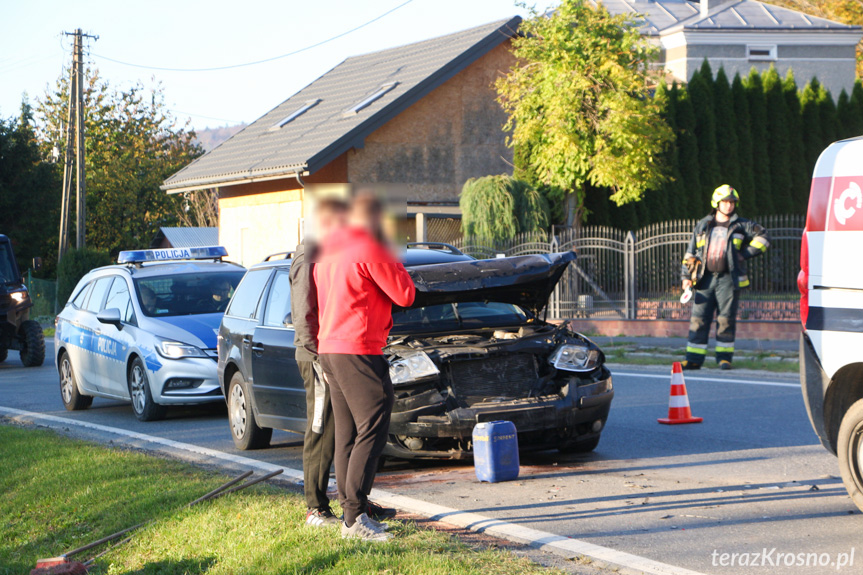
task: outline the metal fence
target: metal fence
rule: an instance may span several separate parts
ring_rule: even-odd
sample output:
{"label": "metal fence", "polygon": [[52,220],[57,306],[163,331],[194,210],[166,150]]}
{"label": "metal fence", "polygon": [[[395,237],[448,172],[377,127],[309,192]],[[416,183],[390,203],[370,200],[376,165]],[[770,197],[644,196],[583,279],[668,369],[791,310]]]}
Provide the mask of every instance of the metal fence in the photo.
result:
{"label": "metal fence", "polygon": [[55,281],[40,279],[31,277],[27,279],[27,285],[33,305],[30,311],[30,315],[32,319],[36,319],[43,322],[52,321],[57,312],[58,307],[57,296],[57,282]]}
{"label": "metal fence", "polygon": [[[509,241],[491,245],[465,237],[452,242],[464,252],[479,258],[490,258],[502,253],[508,256],[576,250],[579,258],[570,265],[549,302],[549,315],[556,318],[573,317],[641,319],[688,319],[691,306],[678,303],[681,292],[680,267],[696,220],[675,220],[651,225],[636,231],[626,231],[604,226],[590,226],[577,229],[553,230],[551,234],[542,233],[520,234]],[[805,222],[804,216],[771,216],[755,219],[770,230],[772,244],[765,255],[747,261],[750,288],[743,291],[739,315],[740,319],[795,320],[798,315],[796,278],[799,268],[800,243]]]}

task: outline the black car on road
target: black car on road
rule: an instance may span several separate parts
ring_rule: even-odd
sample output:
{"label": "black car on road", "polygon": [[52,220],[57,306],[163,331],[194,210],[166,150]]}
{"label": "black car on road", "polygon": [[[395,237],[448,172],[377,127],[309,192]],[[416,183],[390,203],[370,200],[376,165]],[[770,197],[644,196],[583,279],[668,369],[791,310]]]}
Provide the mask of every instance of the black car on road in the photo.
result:
{"label": "black car on road", "polygon": [[[393,309],[394,325],[385,351],[396,396],[385,454],[402,458],[469,458],[473,428],[478,422],[508,420],[516,424],[520,448],[589,451],[597,446],[613,397],[612,381],[601,350],[585,337],[570,330],[566,322],[555,325],[540,315],[552,291],[575,256],[574,252],[476,260],[444,244],[411,245],[405,251],[404,262],[418,289],[413,306]],[[218,338],[218,374],[228,405],[230,427],[235,444],[243,450],[268,446],[273,428],[303,433],[305,426],[305,390],[295,360],[290,310],[289,259],[273,259],[251,267],[233,297],[221,325]]]}

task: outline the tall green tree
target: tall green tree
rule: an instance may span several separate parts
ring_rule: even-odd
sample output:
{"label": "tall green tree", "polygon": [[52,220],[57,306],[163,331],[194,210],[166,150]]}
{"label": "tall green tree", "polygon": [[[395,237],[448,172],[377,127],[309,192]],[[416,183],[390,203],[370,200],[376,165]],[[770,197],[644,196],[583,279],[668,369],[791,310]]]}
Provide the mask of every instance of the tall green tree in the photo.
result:
{"label": "tall green tree", "polygon": [[763,85],[766,108],[767,129],[767,148],[770,161],[770,181],[773,204],[773,213],[784,214],[793,213],[795,205],[792,194],[791,167],[789,161],[789,113],[786,102],[782,81],[775,67],[771,65],[769,69],[763,74]]}
{"label": "tall green tree", "polygon": [[757,201],[755,197],[755,190],[752,137],[748,95],[740,75],[736,73],[731,86],[732,97],[735,117],[738,146],[739,178],[738,190],[750,198],[747,201],[747,211],[752,214],[757,213]]}
{"label": "tall green tree", "polygon": [[716,138],[716,119],[715,115],[712,72],[706,58],[701,69],[694,74],[688,83],[687,90],[696,119],[695,129],[698,146],[700,177],[702,188],[697,192],[702,204],[709,203],[713,190],[721,184]]}
{"label": "tall green tree", "polygon": [[581,219],[587,183],[613,190],[611,199],[619,204],[640,200],[646,190],[657,188],[666,178],[659,161],[666,144],[674,135],[662,119],[658,104],[650,95],[648,64],[657,56],[657,49],[641,36],[634,19],[629,16],[613,16],[600,4],[594,7],[583,0],[563,0],[553,13],[546,14],[534,13],[521,24],[520,35],[512,41],[516,63],[496,84],[499,100],[509,117],[505,128],[511,132],[510,143],[516,147],[529,142],[530,165],[541,183],[567,191],[571,214]]}
{"label": "tall green tree", "polygon": [[[676,109],[677,140],[679,153],[680,179],[684,196],[678,199],[679,209],[679,217],[701,217],[709,208],[709,204],[705,204],[701,196],[702,184],[699,160],[699,144],[696,134],[696,118],[692,103],[686,91],[682,90],[678,93]],[[672,90],[676,89],[673,85]]]}
{"label": "tall green tree", "polygon": [[740,186],[740,165],[737,126],[732,92],[724,68],[719,68],[713,83],[717,150],[717,157],[719,164],[720,180],[735,187]]}
{"label": "tall green tree", "polygon": [[860,79],[856,79],[850,97],[849,102],[852,109],[851,122],[849,130],[854,137],[863,135],[863,84]]}
{"label": "tall green tree", "polygon": [[753,169],[754,189],[751,196],[757,195],[757,205],[758,211],[748,211],[753,215],[767,215],[775,213],[772,195],[770,155],[768,143],[768,123],[765,96],[762,79],[757,70],[753,66],[745,83],[749,106],[751,131],[753,144]]}
{"label": "tall green tree", "polygon": [[19,267],[22,271],[30,268],[32,257],[42,257],[45,265],[41,275],[54,276],[58,243],[61,173],[58,165],[50,162],[40,149],[35,131],[31,106],[25,96],[18,118],[0,119],[0,232],[8,236],[13,243]]}
{"label": "tall green tree", "polygon": [[830,92],[821,84],[819,84],[817,99],[819,118],[821,124],[822,150],[840,138],[837,112],[834,100]]}
{"label": "tall green tree", "polygon": [[805,214],[807,209],[811,177],[811,171],[805,160],[804,133],[803,131],[799,91],[792,70],[789,69],[783,81],[783,88],[788,116],[788,160],[791,180],[792,198],[792,213]]}
{"label": "tall green tree", "polygon": [[814,167],[820,154],[824,148],[821,123],[819,115],[818,97],[820,85],[814,77],[803,89],[800,96],[801,110],[801,122],[803,130],[806,135],[804,142],[805,159],[808,166]]}
{"label": "tall green tree", "polygon": [[[176,225],[178,214],[183,208],[183,198],[160,191],[161,182],[204,152],[194,141],[194,132],[186,125],[180,125],[166,106],[163,88],[159,85],[148,88],[139,82],[125,88],[114,87],[100,77],[97,70],[90,69],[84,91],[85,115],[87,197],[87,246],[109,251],[113,256],[121,249],[147,247],[160,226]],[[45,146],[57,145],[63,149],[59,136],[65,123],[68,101],[68,77],[64,74],[55,85],[38,103],[36,109]]]}

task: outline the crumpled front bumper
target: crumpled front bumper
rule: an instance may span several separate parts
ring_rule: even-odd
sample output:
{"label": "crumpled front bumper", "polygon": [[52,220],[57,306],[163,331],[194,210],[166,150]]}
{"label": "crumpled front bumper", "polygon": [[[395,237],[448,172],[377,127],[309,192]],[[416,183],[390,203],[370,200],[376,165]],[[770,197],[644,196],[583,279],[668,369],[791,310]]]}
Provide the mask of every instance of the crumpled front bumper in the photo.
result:
{"label": "crumpled front bumper", "polygon": [[[513,422],[519,434],[519,447],[557,447],[569,440],[595,437],[605,425],[614,393],[611,375],[603,366],[603,375],[590,383],[578,384],[574,376],[559,394],[506,401],[487,401],[444,411],[443,399],[405,411],[399,411],[398,401],[391,418],[389,435],[414,438],[450,438],[458,440],[470,440],[476,423],[504,420]],[[411,450],[391,441],[387,448],[388,453],[402,457],[447,457],[456,459],[470,456],[470,452],[455,450],[438,451],[430,450]]]}

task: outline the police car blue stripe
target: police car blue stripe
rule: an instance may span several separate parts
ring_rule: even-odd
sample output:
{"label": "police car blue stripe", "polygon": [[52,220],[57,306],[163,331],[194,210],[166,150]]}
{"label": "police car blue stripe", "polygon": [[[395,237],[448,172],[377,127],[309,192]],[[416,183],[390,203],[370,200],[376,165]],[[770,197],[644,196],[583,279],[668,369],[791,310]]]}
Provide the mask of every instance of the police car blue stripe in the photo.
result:
{"label": "police car blue stripe", "polygon": [[[128,354],[128,345],[108,337],[95,334],[92,330],[75,325],[68,322],[62,322],[58,324],[59,331],[58,338],[68,345],[77,347],[91,353],[124,362]],[[163,366],[154,350],[142,350],[142,355],[149,370],[157,371]]]}

